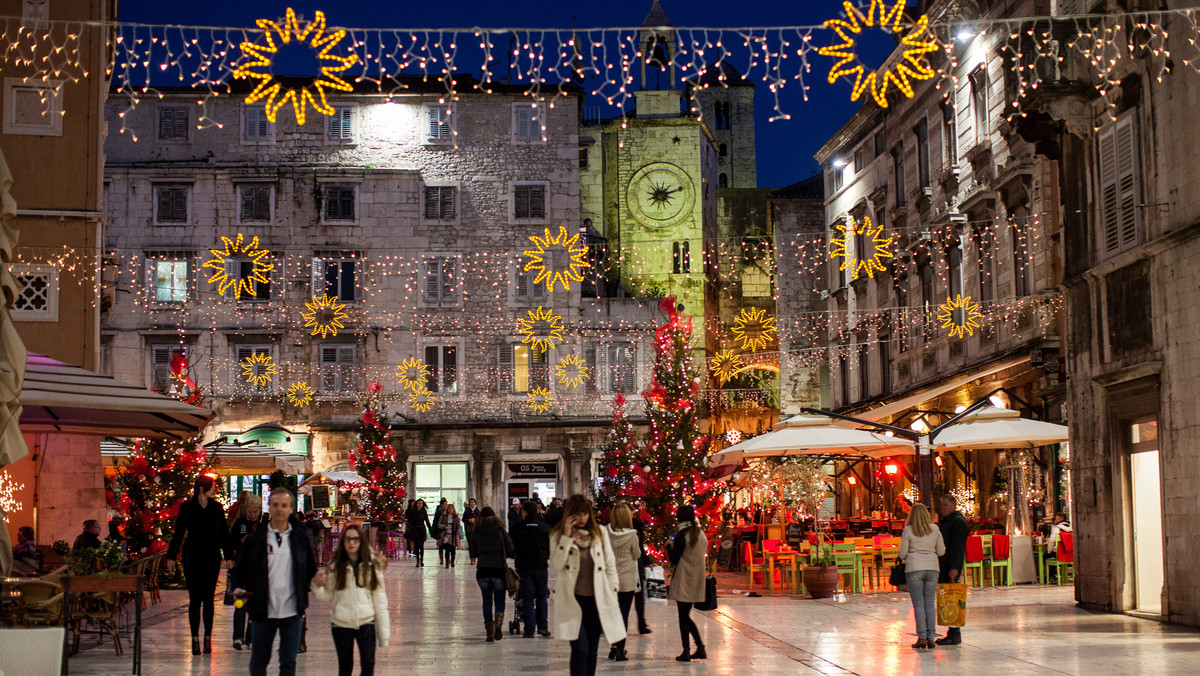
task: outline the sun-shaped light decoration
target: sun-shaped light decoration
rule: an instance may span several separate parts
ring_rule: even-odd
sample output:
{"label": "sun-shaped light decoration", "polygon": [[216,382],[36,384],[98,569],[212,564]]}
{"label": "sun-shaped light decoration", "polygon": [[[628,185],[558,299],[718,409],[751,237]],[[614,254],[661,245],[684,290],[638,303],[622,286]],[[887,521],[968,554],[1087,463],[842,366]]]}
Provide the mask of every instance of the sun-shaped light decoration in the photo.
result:
{"label": "sun-shaped light decoration", "polygon": [[949,335],[961,339],[964,335],[971,336],[975,330],[980,328],[978,320],[983,319],[979,303],[973,302],[970,296],[964,296],[960,294],[952,298],[948,297],[946,302],[939,307],[937,318],[941,323],[941,328],[949,329]]}
{"label": "sun-shaped light decoration", "polygon": [[303,382],[297,382],[290,385],[286,392],[286,398],[293,406],[302,407],[310,404],[313,400],[315,393],[314,389],[307,383]]}
{"label": "sun-shaped light decoration", "polygon": [[563,357],[556,366],[556,377],[558,382],[572,389],[582,385],[588,376],[589,370],[582,358],[575,354],[571,354]]}
{"label": "sun-shaped light decoration", "polygon": [[422,387],[421,389],[413,391],[409,394],[409,405],[415,410],[419,412],[426,412],[430,410],[435,402],[435,398],[433,394],[429,389]]}
{"label": "sun-shaped light decoration", "polygon": [[[850,268],[852,280],[857,280],[860,274],[865,272],[872,279],[876,271],[886,271],[882,259],[894,257],[890,248],[893,242],[893,237],[883,237],[883,225],[873,228],[870,217],[864,217],[862,223],[858,223],[853,217],[848,217],[846,223],[840,223],[834,227],[843,236],[830,239],[833,246],[830,252],[830,258],[843,258],[838,270],[843,271]],[[853,257],[849,251],[851,243],[859,244],[856,238],[863,234],[864,251],[854,251]]]}
{"label": "sun-shaped light decoration", "polygon": [[735,354],[732,350],[725,350],[719,352],[710,359],[710,370],[722,386],[727,382],[739,371],[745,366],[740,356]]}
{"label": "sun-shaped light decoration", "polygon": [[528,404],[533,411],[539,413],[546,413],[551,408],[553,401],[551,392],[545,388],[537,387],[531,389],[527,395]]}
{"label": "sun-shaped light decoration", "polygon": [[402,389],[418,392],[427,388],[427,380],[431,374],[430,368],[421,360],[414,358],[406,358],[396,370],[397,379]]}
{"label": "sun-shaped light decoration", "polygon": [[241,360],[242,378],[249,384],[259,387],[264,387],[270,384],[277,371],[272,356],[262,352],[258,352]]}
{"label": "sun-shaped light decoration", "polygon": [[344,310],[346,306],[338,301],[338,297],[324,294],[319,298],[315,298],[305,303],[306,309],[301,315],[305,322],[304,328],[312,328],[311,335],[315,336],[319,334],[322,339],[326,338],[328,335],[337,336],[338,330],[343,329],[342,320],[348,317]]}
{"label": "sun-shaped light decoration", "polygon": [[546,351],[554,347],[555,343],[563,341],[563,331],[562,318],[554,313],[551,309],[540,306],[534,310],[529,310],[525,318],[520,318],[518,332],[523,336],[522,343],[529,344],[532,349]]}
{"label": "sun-shaped light decoration", "polygon": [[[317,11],[312,22],[298,19],[293,9],[288,7],[282,27],[277,21],[258,19],[255,24],[262,30],[266,45],[243,41],[239,47],[247,59],[232,72],[235,79],[257,80],[258,84],[245,100],[248,105],[266,98],[265,108],[267,117],[274,124],[278,110],[290,101],[299,125],[305,125],[307,105],[311,105],[316,112],[329,116],[335,112],[326,99],[326,88],[351,92],[352,86],[336,74],[346,71],[358,61],[358,55],[351,51],[346,57],[331,53],[346,35],[346,30],[338,29],[326,34],[325,13]],[[312,49],[317,51],[316,58],[321,65],[320,76],[315,78],[310,86],[298,87],[285,87],[272,73],[273,62],[279,52],[273,32],[283,44],[289,44],[294,37],[298,44],[307,42]]]}
{"label": "sun-shaped light decoration", "polygon": [[[533,284],[545,283],[548,291],[553,292],[556,283],[560,283],[566,290],[570,290],[570,281],[583,282],[582,270],[588,267],[586,259],[587,247],[579,245],[580,233],[570,235],[565,227],[560,226],[557,236],[552,236],[549,228],[544,229],[544,238],[536,235],[528,237],[535,248],[522,252],[528,259],[523,268],[526,272],[537,271]],[[559,261],[565,261],[565,267],[558,268]]]}
{"label": "sun-shaped light decoration", "polygon": [[761,308],[743,308],[731,329],[741,348],[748,352],[755,352],[766,348],[776,334],[776,328],[774,324],[774,317],[766,317],[766,310]]}
{"label": "sun-shaped light decoration", "polygon": [[[240,299],[243,295],[254,296],[256,292],[256,284],[269,284],[268,274],[275,266],[267,260],[270,254],[269,250],[259,248],[259,241],[256,235],[246,242],[242,233],[238,233],[235,239],[221,236],[225,249],[210,249],[213,257],[204,263],[202,267],[213,269],[207,282],[218,284],[218,294],[224,296],[232,286],[234,298]],[[246,259],[252,262],[250,273],[245,276],[230,277],[226,269],[228,260],[239,262]]]}
{"label": "sun-shaped light decoration", "polygon": [[[929,19],[924,14],[914,22],[904,22],[905,0],[898,0],[889,11],[884,0],[872,0],[865,14],[849,0],[843,2],[846,19],[831,19],[824,22],[823,26],[836,32],[841,39],[841,43],[819,48],[818,54],[838,59],[829,71],[828,82],[833,84],[842,76],[855,78],[850,99],[856,102],[866,90],[881,108],[888,108],[887,93],[890,86],[894,86],[909,99],[915,94],[910,80],[928,80],[936,74],[923,55],[940,49],[935,37],[929,31]],[[908,32],[901,39],[900,44],[904,49],[900,59],[893,68],[867,73],[856,52],[857,38],[865,28],[876,28],[890,35]]]}

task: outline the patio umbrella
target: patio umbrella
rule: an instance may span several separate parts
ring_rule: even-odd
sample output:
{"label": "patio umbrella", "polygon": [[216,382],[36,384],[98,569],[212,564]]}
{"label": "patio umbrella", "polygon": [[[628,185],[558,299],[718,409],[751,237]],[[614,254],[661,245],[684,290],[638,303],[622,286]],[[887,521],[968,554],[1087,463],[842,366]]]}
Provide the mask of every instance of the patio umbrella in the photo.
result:
{"label": "patio umbrella", "polygon": [[755,437],[725,449],[711,456],[708,463],[710,467],[739,464],[746,459],[810,455],[833,455],[862,456],[877,458],[893,455],[914,453],[914,443],[910,440],[887,436],[861,429],[855,429],[836,426],[833,419],[823,416],[802,414],[773,425],[774,431]]}
{"label": "patio umbrella", "polygon": [[983,406],[933,434],[930,443],[932,449],[945,451],[983,449],[1029,448],[1064,442],[1068,440],[1068,430],[1066,426],[1020,417],[1019,411],[991,406]]}

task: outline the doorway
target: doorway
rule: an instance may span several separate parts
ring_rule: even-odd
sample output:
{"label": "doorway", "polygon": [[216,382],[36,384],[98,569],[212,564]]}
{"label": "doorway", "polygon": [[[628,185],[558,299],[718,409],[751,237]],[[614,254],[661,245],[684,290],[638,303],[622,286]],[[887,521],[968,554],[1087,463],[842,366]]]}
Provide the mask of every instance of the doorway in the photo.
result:
{"label": "doorway", "polygon": [[1162,596],[1164,580],[1164,556],[1162,530],[1161,470],[1157,438],[1157,420],[1149,419],[1131,424],[1131,454],[1130,458],[1132,505],[1134,607],[1136,611],[1152,614],[1162,614]]}

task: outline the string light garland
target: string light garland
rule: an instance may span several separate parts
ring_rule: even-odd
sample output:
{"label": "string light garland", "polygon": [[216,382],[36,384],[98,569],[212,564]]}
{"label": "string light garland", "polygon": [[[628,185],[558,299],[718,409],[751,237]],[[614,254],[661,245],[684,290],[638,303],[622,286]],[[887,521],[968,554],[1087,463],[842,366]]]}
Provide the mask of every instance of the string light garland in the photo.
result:
{"label": "string light garland", "polygon": [[[240,231],[233,240],[225,236],[221,237],[225,249],[210,249],[213,257],[204,263],[202,267],[212,269],[208,282],[217,284],[218,294],[224,296],[232,289],[232,296],[236,299],[241,299],[243,295],[251,297],[256,296],[256,284],[266,285],[270,283],[268,275],[274,268],[274,264],[267,261],[271,251],[259,247],[259,239],[255,235],[247,242]],[[249,274],[241,274],[240,267],[236,277],[229,275],[229,263],[240,264],[244,258],[252,262]]]}
{"label": "string light garland", "polygon": [[330,296],[324,294],[319,298],[314,297],[311,301],[305,302],[306,310],[301,316],[305,321],[304,328],[311,328],[311,336],[319,335],[323,339],[329,336],[337,336],[339,330],[344,328],[342,321],[349,317],[345,311],[345,304],[339,302],[337,296]]}
{"label": "string light garland", "polygon": [[766,308],[743,308],[740,312],[731,329],[740,347],[747,352],[756,352],[764,349],[776,336],[775,318],[766,315]]}
{"label": "string light garland", "polygon": [[710,359],[710,370],[722,386],[731,379],[737,373],[746,367],[742,358],[731,350],[718,351],[718,353]]}
{"label": "string light garland", "polygon": [[406,358],[396,370],[396,377],[402,389],[417,392],[426,389],[428,380],[431,376],[431,371],[424,361],[414,358]]}
{"label": "string light garland", "polygon": [[277,371],[273,356],[264,352],[257,352],[252,355],[246,357],[241,360],[242,377],[245,382],[259,388],[269,387],[277,373]]}
{"label": "string light garland", "polygon": [[562,317],[555,314],[553,310],[540,305],[538,308],[528,311],[527,316],[518,320],[518,333],[523,336],[522,343],[527,344],[534,350],[541,351],[548,351],[563,340],[563,330]]}
{"label": "string light garland", "polygon": [[296,382],[289,386],[286,392],[286,397],[289,403],[297,407],[301,407],[309,405],[313,401],[315,394],[314,390],[307,382]]}
{"label": "string light garland", "polygon": [[571,354],[563,357],[556,366],[556,376],[557,382],[564,385],[569,388],[573,389],[582,385],[587,379],[589,374],[589,370],[582,358],[575,354]]}
{"label": "string light garland", "polygon": [[[842,258],[838,271],[846,271],[849,266],[852,280],[857,280],[862,273],[873,279],[875,272],[883,272],[887,270],[882,260],[894,258],[891,249],[894,237],[883,237],[883,224],[873,228],[870,217],[864,217],[861,224],[851,215],[845,222],[833,226],[841,233],[841,237],[831,237],[832,246],[829,259]],[[863,243],[869,246],[870,252],[856,250],[851,254],[852,244],[857,245],[859,235],[863,237]]]}
{"label": "string light garland", "polygon": [[549,411],[553,403],[553,398],[552,394],[548,389],[540,387],[533,387],[527,394],[527,402],[530,409],[536,413],[545,413]]}
{"label": "string light garland", "polygon": [[[528,259],[524,267],[524,271],[537,273],[532,282],[534,284],[545,284],[547,291],[554,292],[556,283],[561,285],[566,290],[570,291],[570,282],[583,282],[583,272],[588,266],[586,259],[588,247],[579,245],[580,233],[570,235],[565,227],[560,226],[557,235],[551,235],[550,229],[546,228],[542,237],[535,235],[528,237],[535,248],[523,252]],[[565,265],[560,269],[558,261],[565,261]]]}
{"label": "string light garland", "polygon": [[17,482],[11,474],[5,470],[0,473],[0,510],[9,516],[15,515],[23,510],[23,503],[17,499],[17,494],[25,489],[25,484]]}
{"label": "string light garland", "polygon": [[948,329],[950,336],[961,339],[965,335],[970,336],[980,328],[979,321],[982,317],[978,303],[972,302],[971,297],[959,294],[952,298],[948,298],[939,308],[937,318],[943,329]]}
{"label": "string light garland", "polygon": [[[259,18],[256,23],[266,41],[266,45],[243,41],[239,47],[247,60],[233,71],[233,78],[255,80],[259,82],[245,100],[248,105],[265,98],[266,115],[271,124],[276,122],[278,109],[291,102],[297,122],[301,127],[305,124],[307,107],[311,105],[316,112],[329,116],[336,114],[334,108],[327,102],[326,88],[343,91],[352,91],[353,87],[338,75],[350,69],[358,60],[358,55],[352,51],[347,57],[331,53],[348,33],[342,28],[325,35],[326,21],[323,11],[316,11],[314,20],[310,22],[298,19],[293,9],[288,7],[282,27],[278,22]],[[271,71],[278,49],[272,32],[278,35],[282,44],[289,44],[294,36],[298,43],[308,42],[313,50],[317,50],[316,57],[318,63],[333,61],[320,66],[321,75],[313,80],[311,87],[285,87]]]}
{"label": "string light garland", "polygon": [[846,19],[829,19],[822,26],[833,30],[843,42],[818,49],[819,54],[837,59],[828,74],[828,82],[832,84],[842,77],[854,77],[850,99],[857,102],[865,90],[881,108],[888,108],[887,94],[890,86],[894,86],[909,99],[914,95],[911,80],[927,80],[934,77],[935,72],[927,63],[925,55],[938,50],[940,45],[932,35],[927,35],[929,27],[928,16],[923,15],[910,25],[899,43],[904,49],[900,60],[893,68],[867,73],[856,52],[857,36],[861,35],[864,28],[876,28],[892,34],[902,34],[906,29],[903,23],[906,0],[898,0],[889,12],[883,0],[872,0],[865,14],[849,0],[843,3]]}

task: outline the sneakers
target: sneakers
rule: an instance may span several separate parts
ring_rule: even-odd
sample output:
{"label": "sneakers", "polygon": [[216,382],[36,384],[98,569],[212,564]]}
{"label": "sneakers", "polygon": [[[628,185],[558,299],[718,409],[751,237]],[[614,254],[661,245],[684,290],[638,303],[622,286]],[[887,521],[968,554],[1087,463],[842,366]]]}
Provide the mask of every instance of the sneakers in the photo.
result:
{"label": "sneakers", "polygon": [[544,638],[551,638],[552,636],[551,631],[543,629],[539,629],[537,634]]}

